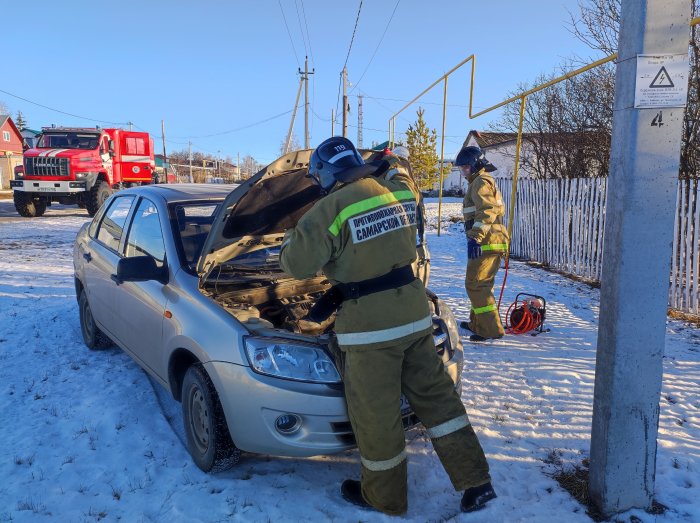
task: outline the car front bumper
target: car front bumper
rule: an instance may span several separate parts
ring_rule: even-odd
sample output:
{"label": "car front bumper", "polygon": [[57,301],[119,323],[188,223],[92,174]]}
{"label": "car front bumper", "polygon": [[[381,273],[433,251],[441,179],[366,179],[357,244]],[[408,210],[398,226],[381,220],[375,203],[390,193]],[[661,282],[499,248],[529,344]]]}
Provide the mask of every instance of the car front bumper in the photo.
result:
{"label": "car front bumper", "polygon": [[[219,395],[231,436],[236,446],[243,451],[281,456],[300,457],[338,453],[356,446],[355,438],[350,424],[342,385],[329,386],[321,384],[297,382],[257,374],[248,367],[222,362],[208,362],[204,367],[212,380]],[[280,415],[297,415],[301,421],[299,429],[292,434],[281,434],[275,427],[275,422]],[[446,364],[446,371],[456,381],[459,392],[461,383],[457,377],[461,375],[462,360],[459,356]],[[420,422],[411,411],[401,412],[405,429]]]}

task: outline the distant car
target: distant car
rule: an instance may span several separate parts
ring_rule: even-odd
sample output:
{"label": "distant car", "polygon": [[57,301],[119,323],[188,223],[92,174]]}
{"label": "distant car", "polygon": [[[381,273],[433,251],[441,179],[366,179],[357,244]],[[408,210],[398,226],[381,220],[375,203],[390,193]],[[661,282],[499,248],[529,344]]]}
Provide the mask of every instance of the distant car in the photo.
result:
{"label": "distant car", "polygon": [[[334,315],[321,325],[304,319],[309,309],[331,284],[322,276],[297,281],[279,268],[278,257],[283,234],[321,197],[318,188],[306,175],[310,150],[285,155],[240,186],[201,184],[153,185],[123,190],[109,197],[92,221],[81,227],[74,244],[75,284],[84,343],[93,350],[115,342],[181,403],[188,448],[196,464],[204,471],[221,470],[237,462],[240,451],[287,456],[307,456],[340,452],[356,445],[344,402],[342,362],[332,330]],[[463,354],[454,318],[448,307],[431,292],[436,350],[459,388]],[[416,271],[427,279],[429,261],[422,245]],[[401,409],[405,427],[418,423],[404,399]]]}

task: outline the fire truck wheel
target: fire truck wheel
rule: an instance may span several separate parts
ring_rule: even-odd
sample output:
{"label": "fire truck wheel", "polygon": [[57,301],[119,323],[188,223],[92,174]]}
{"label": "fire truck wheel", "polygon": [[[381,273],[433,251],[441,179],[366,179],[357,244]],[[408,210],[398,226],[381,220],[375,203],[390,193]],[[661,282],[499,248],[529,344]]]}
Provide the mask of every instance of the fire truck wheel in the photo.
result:
{"label": "fire truck wheel", "polygon": [[41,217],[45,212],[47,205],[45,201],[38,198],[34,198],[31,194],[27,194],[20,191],[15,191],[13,194],[14,205],[18,213],[23,217]]}
{"label": "fire truck wheel", "polygon": [[89,216],[94,216],[104,202],[112,193],[112,191],[108,183],[100,180],[91,188],[87,196],[87,199],[85,203]]}

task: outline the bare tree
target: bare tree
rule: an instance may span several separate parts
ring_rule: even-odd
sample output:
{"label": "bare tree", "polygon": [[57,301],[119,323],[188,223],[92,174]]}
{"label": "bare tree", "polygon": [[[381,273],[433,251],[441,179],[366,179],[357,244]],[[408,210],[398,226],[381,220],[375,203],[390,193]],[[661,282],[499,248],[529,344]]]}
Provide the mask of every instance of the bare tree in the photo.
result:
{"label": "bare tree", "polygon": [[0,114],[8,115],[10,114],[8,105],[4,102],[5,101],[0,100]]}
{"label": "bare tree", "polygon": [[[579,15],[571,17],[573,34],[592,49],[598,51],[604,55],[608,55],[617,51],[617,46],[620,22],[621,0],[588,0],[579,2]],[[692,26],[689,43],[689,54],[690,66],[687,104],[682,133],[680,171],[680,178],[698,178],[700,174],[700,150],[698,152],[700,128],[700,48],[698,42],[699,31],[698,26]],[[697,17],[700,12],[700,0],[689,0],[691,8],[691,18]]]}
{"label": "bare tree", "polygon": [[302,148],[296,135],[293,131],[290,142],[289,147],[287,147],[287,139],[286,134],[280,144],[280,157],[288,152],[300,150]]}
{"label": "bare tree", "polygon": [[[529,95],[526,101],[523,126],[524,140],[520,160],[536,178],[562,178],[603,176],[607,173],[610,143],[614,82],[614,77],[610,69],[599,68]],[[517,133],[521,105],[514,103],[505,107],[501,118],[491,126],[492,131]],[[536,85],[542,84],[558,76],[562,73],[558,72],[549,76],[539,75],[531,85],[523,83],[513,95],[523,92]],[[566,64],[562,69],[571,70],[572,64]]]}

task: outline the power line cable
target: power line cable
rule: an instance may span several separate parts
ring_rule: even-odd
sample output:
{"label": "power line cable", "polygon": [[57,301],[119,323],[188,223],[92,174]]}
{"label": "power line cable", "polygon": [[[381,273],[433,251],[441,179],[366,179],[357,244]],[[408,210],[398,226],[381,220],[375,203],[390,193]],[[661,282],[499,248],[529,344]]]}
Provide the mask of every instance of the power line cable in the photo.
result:
{"label": "power line cable", "polygon": [[307,46],[306,38],[304,32],[303,26],[302,25],[301,18],[298,5],[297,0],[294,0],[294,3],[301,34],[306,56],[310,55],[309,54],[309,50]]}
{"label": "power line cable", "polygon": [[357,13],[355,24],[350,43],[348,51],[343,68],[344,70],[347,65],[347,64],[350,54],[354,40],[358,24],[362,6],[364,0],[360,0],[360,1]]}
{"label": "power line cable", "polygon": [[44,105],[14,94],[4,90],[0,89],[0,92],[26,102],[49,110],[76,118],[99,123],[105,123],[115,125],[128,125],[130,122],[115,122],[91,118],[78,115],[67,112]]}
{"label": "power line cable", "polygon": [[310,40],[310,34],[308,28],[307,18],[306,17],[304,4],[303,0],[300,0],[300,1],[302,8],[302,12],[304,19],[304,23],[306,28],[306,32],[307,38],[309,45],[309,50],[311,58],[312,64],[313,67],[315,64],[312,47]]}
{"label": "power line cable", "polygon": [[299,68],[300,68],[300,64],[296,50],[293,41],[291,34],[281,2],[281,0],[278,0],[278,2],[282,15],[284,22],[290,41],[292,47],[296,62],[297,62]]}
{"label": "power line cable", "polygon": [[367,65],[361,75],[359,80],[354,85],[350,92],[352,93],[357,87],[362,80],[370,66],[387,32],[391,22],[401,1],[402,0],[397,0],[391,15],[389,19],[382,35]]}
{"label": "power line cable", "polygon": [[186,139],[196,139],[207,138],[229,134],[230,134],[253,127],[276,119],[291,113],[294,109],[291,109],[278,114],[253,123],[249,124],[236,128],[211,134],[195,136],[177,137],[175,138]]}

